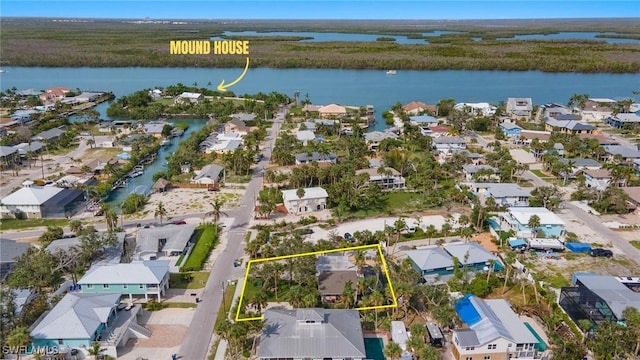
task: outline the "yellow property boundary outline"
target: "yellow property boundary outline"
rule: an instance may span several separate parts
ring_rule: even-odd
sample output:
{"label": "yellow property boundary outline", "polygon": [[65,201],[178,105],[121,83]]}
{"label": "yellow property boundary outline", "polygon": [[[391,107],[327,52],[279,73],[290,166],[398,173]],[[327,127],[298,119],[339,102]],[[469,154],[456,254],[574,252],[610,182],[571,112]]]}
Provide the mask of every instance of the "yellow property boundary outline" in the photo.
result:
{"label": "yellow property boundary outline", "polygon": [[272,261],[287,259],[297,257],[316,255],[338,252],[352,251],[356,250],[377,249],[381,260],[381,265],[387,281],[393,302],[392,304],[386,305],[373,306],[356,308],[353,310],[371,310],[393,308],[397,307],[398,305],[397,299],[391,281],[386,261],[382,252],[382,248],[380,244],[376,244],[372,245],[367,245],[319,251],[288,255],[261,259],[254,259],[248,261],[236,314],[235,318],[235,322],[255,320],[263,320],[264,316],[245,318],[239,318],[246,287],[251,264]]}

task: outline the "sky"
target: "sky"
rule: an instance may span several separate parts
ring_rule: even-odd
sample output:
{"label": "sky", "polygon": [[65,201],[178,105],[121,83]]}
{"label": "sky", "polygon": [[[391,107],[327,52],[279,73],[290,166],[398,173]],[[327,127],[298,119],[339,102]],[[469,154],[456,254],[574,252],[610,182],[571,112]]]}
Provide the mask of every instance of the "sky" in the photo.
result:
{"label": "sky", "polygon": [[640,0],[616,1],[543,1],[539,0],[519,1],[512,0],[494,1],[433,1],[425,0],[403,1],[340,0],[326,1],[311,1],[297,0],[279,1],[211,0],[207,1],[143,0],[120,1],[74,0],[1,0],[0,5],[0,18],[13,16],[32,17],[106,18],[197,19],[385,19],[428,20],[451,19],[490,19],[593,18],[640,17]]}

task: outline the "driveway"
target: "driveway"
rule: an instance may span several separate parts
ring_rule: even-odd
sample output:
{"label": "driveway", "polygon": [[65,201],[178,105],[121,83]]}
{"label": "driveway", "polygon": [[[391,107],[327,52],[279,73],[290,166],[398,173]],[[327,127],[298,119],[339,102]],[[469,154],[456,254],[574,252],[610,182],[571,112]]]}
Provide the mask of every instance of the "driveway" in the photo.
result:
{"label": "driveway", "polygon": [[511,155],[518,163],[525,164],[531,164],[536,163],[538,162],[536,158],[529,152],[526,151],[522,149],[510,149],[509,151]]}

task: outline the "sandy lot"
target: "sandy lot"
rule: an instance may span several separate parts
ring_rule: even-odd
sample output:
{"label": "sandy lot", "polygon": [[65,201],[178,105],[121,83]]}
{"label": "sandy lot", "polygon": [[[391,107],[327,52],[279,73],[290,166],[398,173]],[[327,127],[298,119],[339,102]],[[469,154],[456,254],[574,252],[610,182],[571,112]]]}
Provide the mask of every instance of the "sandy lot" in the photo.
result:
{"label": "sandy lot", "polygon": [[179,215],[183,215],[189,213],[198,213],[207,212],[212,210],[210,203],[215,197],[223,197],[226,201],[222,211],[227,211],[238,206],[238,203],[244,193],[243,189],[223,189],[219,192],[211,192],[206,189],[188,189],[178,188],[162,193],[156,193],[151,195],[148,203],[137,218],[153,219],[158,202],[162,201],[169,218]]}

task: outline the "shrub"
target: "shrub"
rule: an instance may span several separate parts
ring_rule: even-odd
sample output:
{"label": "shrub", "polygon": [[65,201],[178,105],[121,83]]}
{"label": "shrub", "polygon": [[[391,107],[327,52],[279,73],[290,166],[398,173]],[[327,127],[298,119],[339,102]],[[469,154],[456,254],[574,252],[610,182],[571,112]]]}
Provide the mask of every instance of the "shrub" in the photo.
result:
{"label": "shrub", "polygon": [[207,259],[212,249],[214,248],[218,241],[216,227],[212,225],[209,225],[198,229],[197,237],[195,245],[180,272],[200,271],[203,265]]}

